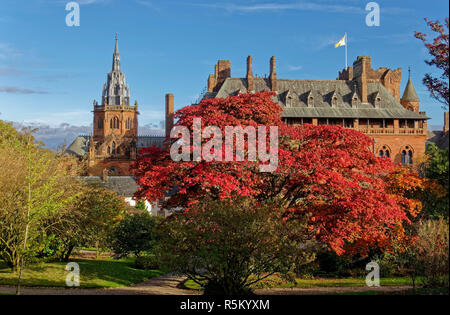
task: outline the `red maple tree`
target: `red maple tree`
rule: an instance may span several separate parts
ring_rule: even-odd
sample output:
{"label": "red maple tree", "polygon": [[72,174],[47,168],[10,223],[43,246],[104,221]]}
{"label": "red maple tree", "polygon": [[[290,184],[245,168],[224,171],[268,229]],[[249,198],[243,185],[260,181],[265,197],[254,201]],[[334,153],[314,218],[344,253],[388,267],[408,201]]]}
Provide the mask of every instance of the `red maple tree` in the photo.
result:
{"label": "red maple tree", "polygon": [[414,36],[424,42],[425,46],[432,57],[432,59],[424,61],[429,65],[437,68],[442,71],[441,77],[436,77],[431,74],[426,74],[422,81],[427,87],[431,94],[431,96],[443,104],[444,109],[448,109],[449,105],[449,87],[448,83],[449,77],[449,36],[448,32],[449,26],[449,18],[445,18],[445,24],[441,24],[438,20],[434,21],[425,18],[426,23],[433,32],[437,33],[437,35],[431,42],[427,42],[427,34],[420,32],[415,32]]}
{"label": "red maple tree", "polygon": [[399,169],[389,159],[376,157],[371,151],[372,139],[357,131],[329,125],[317,126],[310,125],[289,126],[281,121],[282,110],[274,101],[275,93],[261,92],[252,94],[242,94],[224,99],[206,99],[195,105],[186,107],[176,112],[177,126],[185,126],[192,130],[193,118],[202,117],[202,126],[215,125],[222,130],[227,126],[277,126],[279,130],[278,166],[275,172],[259,172],[259,161],[225,162],[215,161],[207,162],[203,160],[198,162],[186,161],[175,162],[171,159],[169,151],[153,147],[142,149],[139,157],[132,167],[140,187],[135,196],[152,201],[164,199],[164,208],[188,208],[193,204],[207,197],[222,199],[232,199],[237,196],[247,196],[261,202],[268,200],[278,200],[280,207],[285,209],[287,218],[308,214],[310,229],[314,231],[317,239],[339,254],[349,251],[367,254],[370,247],[387,248],[391,240],[401,234],[403,224],[409,222],[409,203],[403,192],[393,189],[397,177],[391,176],[388,182],[385,177]]}

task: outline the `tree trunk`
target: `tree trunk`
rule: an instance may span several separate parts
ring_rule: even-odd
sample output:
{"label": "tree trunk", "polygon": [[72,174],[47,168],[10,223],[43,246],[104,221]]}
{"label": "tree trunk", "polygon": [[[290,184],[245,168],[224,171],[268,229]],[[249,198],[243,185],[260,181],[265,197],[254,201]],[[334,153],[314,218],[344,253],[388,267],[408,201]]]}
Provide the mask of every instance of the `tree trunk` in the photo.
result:
{"label": "tree trunk", "polygon": [[67,250],[63,255],[63,261],[66,262],[68,261],[74,248],[74,245],[70,245]]}
{"label": "tree trunk", "polygon": [[[23,252],[20,256],[19,274],[17,286],[16,295],[20,295],[20,288],[23,274],[24,262],[24,255],[26,255],[28,236],[30,224],[31,201],[31,161],[30,154],[29,152],[28,159],[28,193],[26,223],[24,239]],[[30,141],[30,139],[28,139],[28,144]]]}
{"label": "tree trunk", "polygon": [[16,292],[16,295],[20,295],[21,283],[23,274],[24,262],[24,256],[26,253],[27,244],[29,227],[29,220],[31,204],[31,184],[29,179],[28,186],[28,201],[27,218],[27,222],[25,230],[24,242],[23,251],[25,251],[21,254],[20,261],[19,270],[19,274]]}

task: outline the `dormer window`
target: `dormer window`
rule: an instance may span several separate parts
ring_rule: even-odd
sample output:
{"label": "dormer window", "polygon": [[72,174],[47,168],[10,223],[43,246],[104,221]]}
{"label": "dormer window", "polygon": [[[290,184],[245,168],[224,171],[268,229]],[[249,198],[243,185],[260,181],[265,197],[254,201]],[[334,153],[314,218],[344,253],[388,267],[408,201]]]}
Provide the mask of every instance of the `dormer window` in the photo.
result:
{"label": "dormer window", "polygon": [[288,91],[286,95],[286,107],[292,107],[292,99],[293,99],[292,95],[290,91]]}
{"label": "dormer window", "polygon": [[337,106],[337,96],[335,91],[332,95],[331,100],[331,107],[334,108]]}
{"label": "dormer window", "polygon": [[381,98],[378,92],[377,92],[374,98],[374,102],[375,108],[380,108],[381,100]]}
{"label": "dormer window", "polygon": [[288,96],[287,101],[287,105],[286,103],[287,107],[292,107],[292,96]]}
{"label": "dormer window", "polygon": [[314,103],[314,96],[313,98],[312,93],[311,91],[308,95],[307,100],[307,106],[309,107],[313,107]]}
{"label": "dormer window", "polygon": [[355,92],[352,97],[351,104],[352,107],[355,108],[358,106],[358,100],[359,102],[356,92]]}

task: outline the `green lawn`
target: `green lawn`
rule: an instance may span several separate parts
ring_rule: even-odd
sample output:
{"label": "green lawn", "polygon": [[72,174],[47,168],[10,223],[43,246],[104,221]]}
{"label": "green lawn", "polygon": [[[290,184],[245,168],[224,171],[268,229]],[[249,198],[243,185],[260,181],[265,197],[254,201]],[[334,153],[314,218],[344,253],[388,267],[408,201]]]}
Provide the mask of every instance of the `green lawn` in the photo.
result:
{"label": "green lawn", "polygon": [[[293,287],[302,288],[325,287],[361,286],[360,287],[366,286],[365,278],[345,278],[341,279],[327,278],[305,279],[296,279],[293,281],[287,281],[277,276],[272,276],[252,286],[256,289],[265,288],[295,288]],[[391,286],[412,285],[410,278],[402,277],[394,277],[390,278],[380,278],[380,286]],[[186,288],[194,290],[200,290],[203,288],[192,280],[188,280],[183,284]]]}
{"label": "green lawn", "polygon": [[[163,272],[158,270],[144,270],[133,268],[134,259],[127,259],[115,260],[108,258],[109,259],[96,260],[80,259],[70,260],[78,263],[80,267],[80,287],[89,288],[108,288],[126,286],[143,281],[149,278],[163,274]],[[50,263],[43,263],[27,266],[23,275],[23,286],[66,287],[65,279],[69,271],[65,270],[66,263],[60,262],[54,262]],[[17,281],[17,274],[11,273],[10,269],[0,262],[0,285],[15,285]]]}

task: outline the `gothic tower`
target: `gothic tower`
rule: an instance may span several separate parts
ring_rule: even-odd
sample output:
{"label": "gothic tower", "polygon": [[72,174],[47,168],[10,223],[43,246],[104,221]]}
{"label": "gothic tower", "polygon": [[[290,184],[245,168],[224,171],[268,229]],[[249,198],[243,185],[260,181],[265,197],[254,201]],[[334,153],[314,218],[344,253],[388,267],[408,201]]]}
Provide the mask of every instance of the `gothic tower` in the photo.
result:
{"label": "gothic tower", "polygon": [[[136,146],[138,131],[138,105],[136,100],[134,105],[130,105],[130,91],[124,74],[121,70],[120,57],[118,46],[118,38],[116,34],[112,65],[112,70],[108,73],[106,82],[103,88],[101,104],[94,100],[93,109],[93,133],[91,137],[89,153],[89,166],[95,166],[100,161],[107,165],[112,174],[119,172],[121,161],[134,160],[136,157]],[[126,171],[122,170],[121,176]]]}

